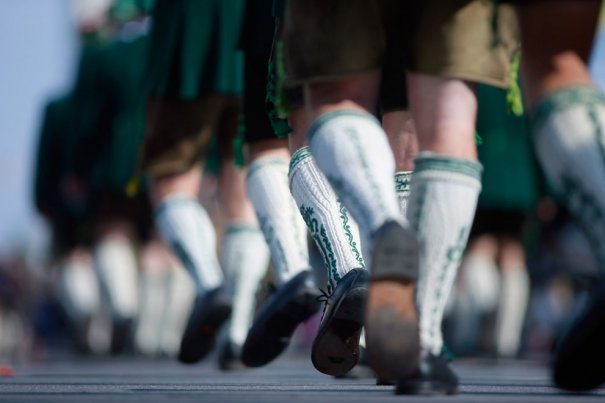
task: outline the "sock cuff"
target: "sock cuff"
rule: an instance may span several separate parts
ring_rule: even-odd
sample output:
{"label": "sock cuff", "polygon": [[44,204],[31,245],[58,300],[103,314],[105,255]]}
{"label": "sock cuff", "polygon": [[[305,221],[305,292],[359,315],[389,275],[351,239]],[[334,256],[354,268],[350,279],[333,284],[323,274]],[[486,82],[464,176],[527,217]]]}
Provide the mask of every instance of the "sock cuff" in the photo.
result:
{"label": "sock cuff", "polygon": [[310,150],[308,146],[303,146],[294,153],[290,161],[288,174],[291,188],[291,183],[294,171],[303,161],[307,159],[312,157]]}
{"label": "sock cuff", "polygon": [[264,168],[272,166],[283,167],[288,167],[289,161],[288,159],[277,157],[268,156],[268,157],[259,158],[250,164],[248,169],[247,176],[248,180],[260,170]]}
{"label": "sock cuff", "polygon": [[447,176],[463,176],[475,180],[480,184],[483,167],[478,161],[460,159],[428,152],[423,152],[418,154],[415,160],[415,166],[414,175],[421,175],[425,173],[432,172],[443,174]]}
{"label": "sock cuff", "polygon": [[314,121],[309,129],[307,136],[309,141],[311,141],[315,135],[323,125],[335,120],[343,117],[348,118],[354,117],[371,122],[375,124],[379,127],[381,127],[380,123],[375,116],[367,112],[359,110],[353,109],[347,109],[345,110],[338,110],[330,112],[324,114],[319,117]]}
{"label": "sock cuff", "polygon": [[413,171],[401,171],[395,173],[394,176],[396,192],[401,193],[410,192],[410,185]]}
{"label": "sock cuff", "polygon": [[538,102],[534,109],[532,119],[532,125],[534,129],[537,129],[546,122],[549,117],[558,112],[580,105],[590,106],[599,105],[605,105],[605,95],[598,88],[583,86],[573,86],[564,88],[547,95]]}
{"label": "sock cuff", "polygon": [[263,234],[258,224],[239,222],[234,223],[229,223],[225,230],[225,235],[231,235],[240,233],[259,234]]}
{"label": "sock cuff", "polygon": [[189,196],[183,195],[174,195],[167,197],[155,208],[154,213],[156,218],[163,214],[167,210],[174,207],[184,205],[188,205],[193,204],[198,205],[199,203],[197,199]]}

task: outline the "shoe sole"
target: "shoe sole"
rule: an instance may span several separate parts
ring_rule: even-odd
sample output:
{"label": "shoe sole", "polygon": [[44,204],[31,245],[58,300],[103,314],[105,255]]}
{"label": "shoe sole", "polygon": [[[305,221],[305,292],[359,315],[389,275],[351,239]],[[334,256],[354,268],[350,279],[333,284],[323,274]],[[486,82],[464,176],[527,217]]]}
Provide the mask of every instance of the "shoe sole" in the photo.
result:
{"label": "shoe sole", "polygon": [[[368,359],[370,365],[380,379],[404,379],[414,374],[418,366],[420,346],[418,315],[415,302],[415,283],[418,271],[418,244],[412,232],[395,223],[390,223],[385,225],[376,238],[372,255],[372,267],[366,313],[366,339]],[[402,267],[407,268],[407,272],[402,271]]]}
{"label": "shoe sole", "polygon": [[320,305],[316,300],[316,295],[305,294],[291,301],[283,307],[263,323],[257,323],[253,326],[248,335],[242,351],[242,362],[249,367],[259,367],[267,364],[279,356],[288,346],[291,338],[298,325],[305,321],[318,311]]}
{"label": "shoe sole", "polygon": [[314,367],[324,374],[336,376],[344,376],[358,363],[360,354],[359,342],[363,325],[363,318],[364,310],[367,299],[367,288],[359,287],[350,292],[338,301],[329,324],[322,328],[322,332],[317,335],[313,344],[311,357]]}
{"label": "shoe sole", "polygon": [[211,311],[206,318],[200,318],[197,323],[186,330],[182,339],[178,357],[179,361],[186,364],[194,364],[202,360],[212,349],[216,341],[216,336],[218,331],[224,322],[230,317],[232,309],[230,304],[219,304]]}
{"label": "shoe sole", "polygon": [[112,334],[110,346],[110,354],[117,355],[125,352],[132,348],[132,322],[130,321],[124,322],[126,323],[115,324],[112,330]]}

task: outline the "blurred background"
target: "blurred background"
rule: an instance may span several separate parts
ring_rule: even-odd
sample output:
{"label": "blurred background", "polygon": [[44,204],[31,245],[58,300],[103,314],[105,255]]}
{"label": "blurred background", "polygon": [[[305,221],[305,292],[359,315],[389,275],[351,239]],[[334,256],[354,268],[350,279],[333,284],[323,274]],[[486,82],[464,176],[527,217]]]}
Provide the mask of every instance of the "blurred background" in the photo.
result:
{"label": "blurred background", "polygon": [[[146,34],[149,28],[149,2],[100,0],[1,0],[0,5],[0,363],[49,360],[56,354],[121,355],[174,356],[192,296],[191,283],[174,259],[156,240],[145,200],[133,200],[122,195],[136,169],[136,154],[144,128],[144,86]],[[478,130],[483,142],[479,153],[486,168],[484,188],[472,237],[449,307],[445,326],[448,348],[454,356],[479,356],[495,358],[547,358],[557,335],[589,282],[596,274],[592,255],[583,234],[551,197],[531,152],[526,119],[506,112],[505,92],[484,86],[479,89],[480,111]],[[591,66],[596,83],[605,89],[605,25],[601,23],[595,44]],[[205,181],[202,202],[216,212],[212,174]],[[301,336],[303,346],[312,337],[315,320]],[[104,261],[104,256],[119,256],[119,264]],[[123,264],[119,275],[110,271]],[[220,215],[212,215],[220,228]]]}

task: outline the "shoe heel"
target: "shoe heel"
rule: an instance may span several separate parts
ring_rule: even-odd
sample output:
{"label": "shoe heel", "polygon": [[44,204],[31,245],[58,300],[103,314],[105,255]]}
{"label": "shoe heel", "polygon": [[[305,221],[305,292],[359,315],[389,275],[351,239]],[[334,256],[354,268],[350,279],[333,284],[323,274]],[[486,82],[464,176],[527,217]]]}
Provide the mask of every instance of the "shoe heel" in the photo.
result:
{"label": "shoe heel", "polygon": [[416,371],[419,360],[420,344],[418,318],[414,298],[414,284],[387,280],[375,280],[370,283],[370,290],[365,322],[366,328],[366,338],[368,361],[379,377],[386,379],[402,379]]}
{"label": "shoe heel", "polygon": [[417,240],[411,229],[405,228],[400,224],[396,222],[387,222],[380,227],[374,234],[374,245],[372,253],[372,260],[371,279],[397,279],[405,281],[416,281],[418,277],[419,263],[419,248]]}

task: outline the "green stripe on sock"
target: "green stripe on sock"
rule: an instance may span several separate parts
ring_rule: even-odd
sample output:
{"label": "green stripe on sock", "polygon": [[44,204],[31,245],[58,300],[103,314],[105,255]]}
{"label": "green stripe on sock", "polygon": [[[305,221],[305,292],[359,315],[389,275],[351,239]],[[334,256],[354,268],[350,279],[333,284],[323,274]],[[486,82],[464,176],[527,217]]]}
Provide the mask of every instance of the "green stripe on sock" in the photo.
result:
{"label": "green stripe on sock", "polygon": [[247,175],[247,178],[249,178],[260,169],[269,166],[273,165],[280,166],[288,166],[288,161],[282,158],[263,158],[257,161],[256,161],[250,165]]}
{"label": "green stripe on sock", "polygon": [[379,126],[381,126],[380,122],[372,115],[368,113],[363,111],[350,109],[351,110],[339,110],[326,113],[321,116],[314,121],[309,130],[307,136],[310,142],[321,126],[330,120],[345,116],[352,117],[357,117],[365,119],[371,121]]}
{"label": "green stripe on sock", "polygon": [[182,205],[186,205],[192,203],[199,204],[197,200],[193,198],[187,197],[170,197],[161,202],[160,204],[155,210],[154,214],[156,218],[157,217],[164,213],[167,209],[176,207]]}
{"label": "green stripe on sock", "polygon": [[242,223],[238,224],[231,224],[226,228],[225,233],[226,235],[230,234],[241,233],[261,233],[261,230],[258,225],[253,224],[249,224]]}
{"label": "green stripe on sock", "polygon": [[417,173],[434,170],[450,172],[461,174],[474,178],[480,181],[483,168],[481,164],[477,161],[465,160],[429,153],[420,153],[415,160],[415,172]]}
{"label": "green stripe on sock", "polygon": [[347,211],[344,205],[339,201],[339,214],[345,235],[348,240],[350,249],[361,268],[365,268],[365,264],[360,252],[357,247],[358,246],[353,236],[349,222],[350,222]]}
{"label": "green stripe on sock", "polygon": [[535,131],[547,121],[549,117],[558,112],[578,105],[592,106],[599,105],[605,105],[605,95],[598,89],[590,87],[569,87],[555,92],[549,95],[540,101],[535,108],[532,118],[532,125]]}
{"label": "green stripe on sock", "polygon": [[308,146],[304,146],[295,152],[292,156],[289,166],[289,172],[291,173],[298,164],[304,160],[311,157],[312,156]]}

